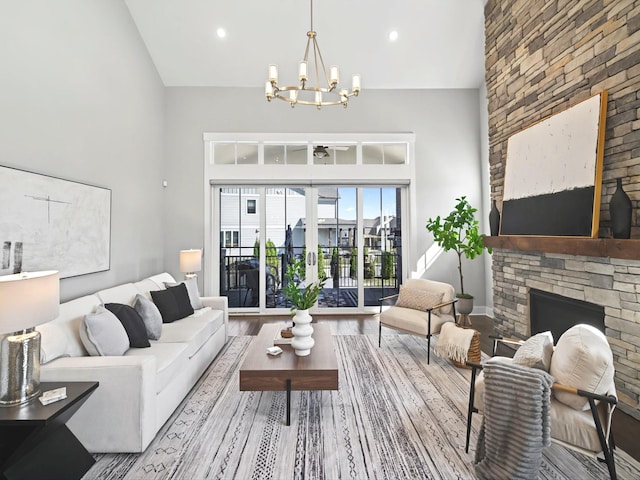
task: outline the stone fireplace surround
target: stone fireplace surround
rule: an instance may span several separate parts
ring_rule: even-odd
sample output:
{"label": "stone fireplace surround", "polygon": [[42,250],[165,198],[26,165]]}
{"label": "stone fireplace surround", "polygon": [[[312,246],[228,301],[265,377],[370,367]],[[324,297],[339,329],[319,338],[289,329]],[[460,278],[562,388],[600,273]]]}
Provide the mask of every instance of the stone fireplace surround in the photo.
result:
{"label": "stone fireplace surround", "polygon": [[[608,94],[604,158],[601,187],[599,234],[598,239],[493,237],[487,241],[494,249],[492,257],[494,313],[496,329],[505,335],[526,338],[528,334],[528,290],[532,288],[598,304],[605,308],[605,331],[614,355],[620,409],[640,420],[640,91],[640,0],[541,0],[533,9],[530,0],[487,0],[485,8],[485,47],[491,195],[501,209],[507,142],[509,137],[536,122],[605,90]],[[611,240],[608,205],[618,178],[622,178],[623,187],[632,200],[633,211],[631,240]]]}
{"label": "stone fireplace surround", "polygon": [[513,335],[525,339],[529,337],[529,288],[557,294],[572,299],[587,301],[604,307],[605,333],[613,352],[616,371],[616,385],[620,402],[619,407],[628,414],[640,419],[638,408],[640,355],[635,349],[640,343],[640,304],[637,300],[637,295],[640,290],[640,260],[634,260],[498,249],[494,249],[492,257],[494,288],[494,312],[496,331],[506,335]]}

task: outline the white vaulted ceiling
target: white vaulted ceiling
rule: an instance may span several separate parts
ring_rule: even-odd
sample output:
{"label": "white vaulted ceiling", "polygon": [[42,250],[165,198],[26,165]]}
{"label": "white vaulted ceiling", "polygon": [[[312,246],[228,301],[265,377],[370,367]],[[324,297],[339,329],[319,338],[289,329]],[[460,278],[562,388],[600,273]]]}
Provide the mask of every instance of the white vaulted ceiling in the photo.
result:
{"label": "white vaulted ceiling", "polygon": [[[314,28],[326,66],[339,65],[342,83],[349,85],[351,74],[362,74],[362,89],[476,88],[481,84],[484,73],[484,0],[314,0]],[[166,86],[217,86],[264,87],[268,64],[275,63],[279,66],[281,85],[296,82],[297,63],[303,56],[310,21],[309,0],[125,0],[133,18],[163,81]],[[388,36],[391,30],[398,31],[398,40],[390,42]],[[217,28],[225,28],[227,36],[221,39],[216,34]]]}

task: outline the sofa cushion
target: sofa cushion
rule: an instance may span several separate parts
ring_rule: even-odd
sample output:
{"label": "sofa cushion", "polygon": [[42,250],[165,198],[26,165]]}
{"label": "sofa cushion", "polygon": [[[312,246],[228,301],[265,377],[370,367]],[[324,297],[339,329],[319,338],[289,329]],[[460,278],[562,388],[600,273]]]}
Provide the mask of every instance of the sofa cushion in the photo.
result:
{"label": "sofa cushion", "polygon": [[185,343],[161,343],[153,341],[150,348],[146,348],[142,349],[134,348],[129,349],[124,356],[153,356],[156,361],[156,369],[155,388],[156,394],[160,392],[166,387],[171,386],[173,380],[189,370],[187,350],[188,345]]}
{"label": "sofa cushion", "polygon": [[156,305],[142,294],[138,294],[134,301],[133,307],[140,315],[144,323],[148,339],[154,340],[158,340],[162,333],[162,316]]}
{"label": "sofa cushion", "polygon": [[164,283],[176,283],[176,281],[169,273],[165,272],[159,274],[157,274],[150,277],[148,279],[155,283],[160,289],[164,289]]}
{"label": "sofa cushion", "polygon": [[[550,374],[554,377],[557,382],[568,386],[604,395],[615,388],[614,383],[614,368],[612,351],[604,334],[593,326],[583,324],[579,324],[568,329],[557,342],[551,362]],[[583,397],[564,392],[554,392],[555,397],[561,402],[577,410],[584,410],[589,408],[588,401]]]}
{"label": "sofa cushion", "polygon": [[163,323],[170,323],[174,321],[188,316],[195,313],[191,305],[187,290],[185,285],[182,283],[174,287],[170,287],[165,290],[155,291],[151,292],[152,299],[158,308],[163,318]]}
{"label": "sofa cushion", "polygon": [[119,356],[124,354],[129,348],[129,338],[125,329],[122,324],[115,315],[103,306],[99,306],[95,313],[90,313],[86,315],[80,329],[80,337],[88,353],[92,356]]}
{"label": "sofa cushion", "polygon": [[162,287],[158,286],[155,282],[148,278],[134,283],[134,285],[140,293],[148,299],[151,300],[150,291],[155,291],[163,289]]}
{"label": "sofa cushion", "polygon": [[103,306],[115,315],[125,328],[129,341],[129,345],[132,347],[141,348],[150,347],[146,329],[143,319],[136,310],[128,305],[117,303],[108,303]]}
{"label": "sofa cushion", "polygon": [[164,343],[188,343],[188,354],[189,358],[193,357],[198,351],[223,324],[224,320],[222,312],[206,307],[197,311],[193,315],[172,323],[164,325],[163,332],[159,342]]}
{"label": "sofa cushion", "polygon": [[[380,313],[380,320],[387,326],[401,330],[410,332],[425,336],[427,335],[428,331],[427,313],[423,311],[401,307],[393,307]],[[443,323],[450,321],[454,321],[454,316],[432,314],[431,321],[431,334],[437,334],[440,330]]]}
{"label": "sofa cushion", "polygon": [[132,305],[136,295],[140,292],[133,283],[128,283],[120,285],[114,287],[98,291],[97,294],[104,304],[109,303],[119,303],[131,306]]}
{"label": "sofa cushion", "polygon": [[96,308],[101,303],[99,298],[95,295],[87,295],[68,302],[62,303],[60,307],[58,317],[50,322],[38,326],[37,330],[41,333],[41,364],[45,364],[61,357],[75,357],[86,356],[87,352],[80,337],[80,328],[86,314],[94,312]]}
{"label": "sofa cushion", "polygon": [[[601,452],[602,450],[593,417],[590,411],[576,410],[553,398],[551,400],[551,432],[552,438],[571,445],[578,446],[593,452]],[[606,407],[605,403],[601,403],[598,408],[601,412],[601,418],[605,418],[606,412]]]}
{"label": "sofa cushion", "polygon": [[408,287],[405,285],[401,285],[400,288],[399,296],[395,305],[401,307],[424,311],[437,305],[442,302],[443,292],[436,292]]}
{"label": "sofa cushion", "polygon": [[[193,311],[203,308],[203,305],[199,294],[197,282],[196,278],[189,278],[180,283],[184,283],[187,288],[187,290]],[[179,283],[167,282],[164,283],[165,288],[172,287],[179,285]]]}
{"label": "sofa cushion", "polygon": [[[403,284],[408,287],[424,290],[429,290],[434,292],[443,294],[441,302],[449,302],[455,299],[455,290],[453,286],[449,284],[441,282],[419,278],[417,279],[406,279]],[[452,315],[453,311],[453,306],[450,304],[438,310],[442,313],[448,315]]]}
{"label": "sofa cushion", "polygon": [[541,369],[548,372],[550,368],[551,360],[554,349],[552,332],[548,331],[536,334],[525,341],[517,350],[513,358],[513,363],[519,365],[534,368]]}

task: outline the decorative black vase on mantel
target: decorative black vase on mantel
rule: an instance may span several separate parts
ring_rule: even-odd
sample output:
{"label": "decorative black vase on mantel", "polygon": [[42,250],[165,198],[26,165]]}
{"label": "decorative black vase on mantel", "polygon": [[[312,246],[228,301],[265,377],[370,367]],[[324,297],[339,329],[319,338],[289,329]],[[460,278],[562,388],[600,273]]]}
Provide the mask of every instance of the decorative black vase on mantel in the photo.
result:
{"label": "decorative black vase on mantel", "polygon": [[622,187],[622,178],[617,178],[617,187],[610,201],[609,207],[610,211],[612,236],[613,238],[628,239],[630,238],[631,225],[632,205],[630,198],[624,191]]}
{"label": "decorative black vase on mantel", "polygon": [[492,207],[490,211],[489,218],[490,232],[491,236],[498,236],[499,232],[500,220],[500,212],[497,207],[496,200],[493,200]]}

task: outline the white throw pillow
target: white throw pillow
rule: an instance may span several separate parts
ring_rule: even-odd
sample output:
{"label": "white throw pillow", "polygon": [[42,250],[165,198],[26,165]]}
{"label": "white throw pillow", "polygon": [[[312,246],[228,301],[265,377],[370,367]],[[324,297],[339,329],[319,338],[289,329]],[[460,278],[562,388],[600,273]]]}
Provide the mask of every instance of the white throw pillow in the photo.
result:
{"label": "white throw pillow", "polygon": [[[614,372],[613,357],[611,349],[604,334],[593,326],[583,324],[579,324],[567,330],[557,342],[551,362],[550,374],[554,377],[557,382],[568,386],[595,393],[605,395],[611,390],[614,384]],[[553,391],[557,400],[577,410],[585,410],[590,407],[586,398],[568,393]]]}
{"label": "white throw pillow", "polygon": [[95,312],[86,315],[80,327],[80,337],[89,355],[94,356],[122,356],[129,348],[130,344],[128,335],[123,325],[113,313],[108,310],[101,304]]}
{"label": "white throw pillow", "polygon": [[551,331],[546,331],[535,335],[526,340],[517,350],[513,358],[513,363],[519,365],[543,370],[549,372],[552,357],[554,349],[553,342],[553,337]]}

